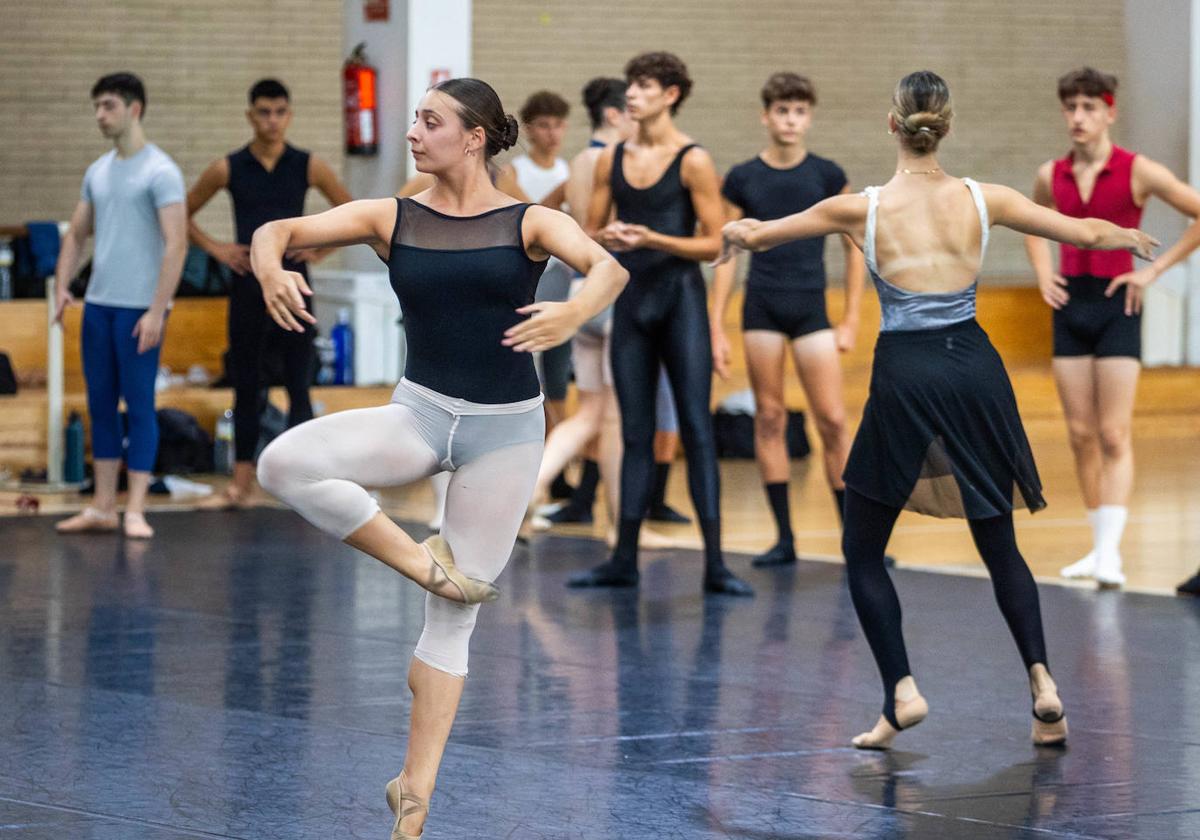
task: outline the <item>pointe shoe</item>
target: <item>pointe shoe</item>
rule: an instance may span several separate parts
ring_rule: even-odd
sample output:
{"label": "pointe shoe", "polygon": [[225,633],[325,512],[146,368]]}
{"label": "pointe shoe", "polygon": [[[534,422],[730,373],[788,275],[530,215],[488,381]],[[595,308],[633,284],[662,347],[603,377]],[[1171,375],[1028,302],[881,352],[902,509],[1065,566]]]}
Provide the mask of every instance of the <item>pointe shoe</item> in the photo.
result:
{"label": "pointe shoe", "polygon": [[870,750],[884,750],[889,749],[895,737],[902,731],[914,727],[926,718],[929,710],[927,702],[914,688],[913,695],[906,700],[896,699],[894,712],[899,728],[894,727],[883,714],[873,729],[855,736],[850,742],[857,749]]}
{"label": "pointe shoe", "polygon": [[1034,744],[1041,746],[1055,746],[1065,744],[1068,734],[1068,727],[1062,703],[1057,691],[1057,687],[1048,671],[1044,671],[1044,675],[1030,675],[1030,686],[1033,699],[1033,720],[1031,737]]}
{"label": "pointe shoe", "polygon": [[[490,582],[466,576],[455,565],[452,553],[445,539],[440,535],[433,535],[420,544],[432,562],[426,582],[417,581],[427,590],[449,600],[470,605],[493,601],[499,597],[499,590]],[[451,587],[458,592],[458,598],[446,593],[447,587]]]}
{"label": "pointe shoe", "polygon": [[126,538],[133,539],[151,539],[155,533],[153,529],[146,520],[144,514],[133,512],[126,512],[124,516],[123,531]]}
{"label": "pointe shoe", "polygon": [[1060,571],[1060,575],[1065,578],[1070,579],[1084,579],[1093,577],[1096,573],[1097,561],[1096,553],[1092,551],[1076,562],[1064,567]]}
{"label": "pointe shoe", "polygon": [[1120,589],[1126,583],[1126,578],[1122,571],[1122,560],[1119,554],[1114,552],[1098,559],[1094,577],[1101,590]]}
{"label": "pointe shoe", "polygon": [[[396,818],[391,835],[391,840],[417,840],[421,835],[411,835],[404,832],[401,827],[402,821],[413,814],[424,813],[427,817],[429,810],[427,802],[423,799],[406,791],[404,787],[404,773],[402,770],[399,775],[389,782],[385,789],[387,803]],[[408,808],[403,807],[406,802],[411,803]]]}
{"label": "pointe shoe", "polygon": [[81,512],[67,519],[56,523],[55,528],[58,533],[110,532],[117,530],[119,523],[119,519],[116,513],[106,514],[90,506],[84,508]]}

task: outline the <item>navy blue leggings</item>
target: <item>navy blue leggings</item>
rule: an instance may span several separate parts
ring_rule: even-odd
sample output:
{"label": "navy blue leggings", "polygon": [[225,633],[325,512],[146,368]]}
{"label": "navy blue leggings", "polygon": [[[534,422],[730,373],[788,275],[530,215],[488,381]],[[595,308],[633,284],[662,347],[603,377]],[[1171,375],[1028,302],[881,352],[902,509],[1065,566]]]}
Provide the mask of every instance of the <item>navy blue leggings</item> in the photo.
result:
{"label": "navy blue leggings", "polygon": [[[159,346],[141,354],[137,352],[137,338],[132,335],[137,322],[146,310],[87,303],[84,308],[81,343],[82,361],[86,385],[88,408],[91,419],[92,453],[94,459],[119,459],[125,454],[127,467],[131,471],[152,472],[157,454],[158,440],[154,385],[159,361]],[[128,451],[123,454],[123,432],[118,405],[122,397],[126,405],[128,424]]]}

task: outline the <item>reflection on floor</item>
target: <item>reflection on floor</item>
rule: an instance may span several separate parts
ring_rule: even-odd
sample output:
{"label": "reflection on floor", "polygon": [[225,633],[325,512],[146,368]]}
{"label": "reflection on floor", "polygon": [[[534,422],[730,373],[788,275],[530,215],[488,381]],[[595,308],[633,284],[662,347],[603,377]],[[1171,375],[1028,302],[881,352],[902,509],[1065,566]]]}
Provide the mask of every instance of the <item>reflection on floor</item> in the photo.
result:
{"label": "reflection on floor", "polygon": [[[773,574],[748,569],[745,557],[731,561],[760,591],[753,602],[700,597],[700,556],[688,550],[646,553],[640,593],[568,592],[562,581],[605,553],[596,541],[543,536],[517,553],[500,580],[504,597],[482,611],[463,706],[445,761],[427,838],[595,838],[1179,838],[1200,836],[1200,603],[1048,586],[1042,591],[1052,667],[1068,705],[1073,740],[1066,751],[1035,749],[1029,742],[1029,699],[1019,663],[985,580],[897,571],[913,665],[934,712],[886,755],[853,751],[847,739],[876,720],[881,690],[837,565],[814,562]],[[48,517],[0,520],[0,835],[33,839],[126,840],[185,838],[383,838],[392,824],[381,794],[402,758],[407,718],[406,666],[422,624],[422,594],[414,586],[282,511],[263,509],[241,514],[160,514],[154,542],[138,545],[113,536],[58,538]]]}

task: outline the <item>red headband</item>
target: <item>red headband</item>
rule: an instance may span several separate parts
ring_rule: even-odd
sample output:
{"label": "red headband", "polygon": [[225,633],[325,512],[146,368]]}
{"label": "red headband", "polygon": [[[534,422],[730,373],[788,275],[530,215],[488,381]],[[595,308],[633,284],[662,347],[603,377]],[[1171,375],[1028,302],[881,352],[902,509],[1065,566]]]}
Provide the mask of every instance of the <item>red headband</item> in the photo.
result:
{"label": "red headband", "polygon": [[1102,100],[1110,107],[1114,106],[1115,102],[1115,96],[1110,92],[1105,92],[1101,94]]}

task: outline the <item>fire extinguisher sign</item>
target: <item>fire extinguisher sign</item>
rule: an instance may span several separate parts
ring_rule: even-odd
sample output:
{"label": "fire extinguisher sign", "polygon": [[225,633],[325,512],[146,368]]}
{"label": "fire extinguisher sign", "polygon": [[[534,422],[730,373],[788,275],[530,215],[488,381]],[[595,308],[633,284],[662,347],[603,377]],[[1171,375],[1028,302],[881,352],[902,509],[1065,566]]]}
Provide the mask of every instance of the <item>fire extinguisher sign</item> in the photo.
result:
{"label": "fire extinguisher sign", "polygon": [[448,80],[453,77],[450,68],[435,68],[431,70],[429,87],[432,87],[444,81]]}
{"label": "fire extinguisher sign", "polygon": [[387,22],[390,17],[390,0],[364,0],[364,20],[367,22]]}

